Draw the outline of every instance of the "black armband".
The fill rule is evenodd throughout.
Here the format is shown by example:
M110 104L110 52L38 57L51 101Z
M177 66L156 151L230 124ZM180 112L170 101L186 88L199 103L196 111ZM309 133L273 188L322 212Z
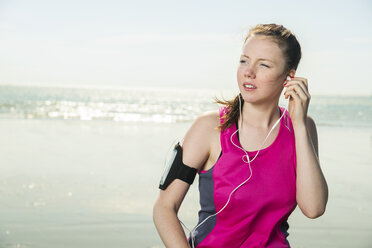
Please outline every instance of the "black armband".
M168 158L166 162L165 168L162 175L159 186L160 189L165 190L168 186L170 184L176 179L179 179L191 185L193 182L195 178L197 171L197 169L188 166L183 163L182 158L182 149L179 143L178 142L168 156Z

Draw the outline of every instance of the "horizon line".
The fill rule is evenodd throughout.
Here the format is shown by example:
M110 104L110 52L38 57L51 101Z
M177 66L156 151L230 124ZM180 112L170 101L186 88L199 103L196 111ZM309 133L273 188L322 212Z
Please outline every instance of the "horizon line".
M193 91L197 90L204 91L212 91L210 90L228 92L232 93L237 91L237 89L233 89L221 88L217 89L202 87L204 88L177 87L173 87L168 86L160 85L156 87L147 86L139 87L112 85L93 85L81 84L77 85L67 84L41 84L43 83L37 84L33 83L29 84L23 83L6 83L0 82L0 86L29 87L53 88L79 89L105 89L109 90L110 89L115 90L113 89L122 90L128 89L135 90L162 90L177 91L182 90ZM346 94L342 93L338 94L328 94L324 93L316 94L312 94L312 96L329 96L336 97L334 96L365 97L372 97L372 92L369 94Z

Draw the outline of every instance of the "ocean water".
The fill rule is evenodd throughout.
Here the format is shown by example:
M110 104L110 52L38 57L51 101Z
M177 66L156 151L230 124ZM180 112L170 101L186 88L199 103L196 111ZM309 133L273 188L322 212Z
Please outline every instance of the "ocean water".
M0 118L21 119L48 119L71 120L83 120L87 121L98 120L107 120L121 122L149 122L164 123L187 122L194 120L196 116L206 111L217 109L213 101L214 96L228 98L234 94L230 91L196 90L152 89L108 89L44 87L9 86L2 85L0 89ZM318 125L357 127L372 127L372 96L312 96L311 103L308 113L316 120ZM282 105L287 104L282 101Z
M158 185L168 147L175 139L183 136L196 116L205 111L216 110L218 106L213 101L214 96L229 98L234 92L217 92L212 90L120 89L87 89L50 87L0 86L0 248L107 247L142 247L155 248L164 247L152 222L152 206L158 194ZM346 248L351 247L365 248L372 247L372 225L370 221L372 217L372 183L370 176L372 172L372 99L368 97L313 96L309 110L318 127L320 159L323 171L328 183L330 195L326 213L320 218L314 220L306 219L297 207L289 220L289 240L293 247L305 248L316 247ZM196 225L199 202L196 177L181 207L178 217L191 229Z

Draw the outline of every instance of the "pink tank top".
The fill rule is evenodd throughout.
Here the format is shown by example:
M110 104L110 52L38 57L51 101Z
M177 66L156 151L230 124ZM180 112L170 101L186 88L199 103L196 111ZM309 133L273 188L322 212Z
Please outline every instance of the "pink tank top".
M251 164L253 174L250 180L235 191L232 195L229 203L223 211L216 216L210 218L196 229L194 247L203 248L250 247L270 247L274 248L291 247L287 241L288 231L287 219L296 206L296 170L295 139L292 124L287 110L280 122L280 127L278 135L272 144L266 148L261 150L256 158ZM231 143L230 138L237 127L233 125L221 132L221 142L222 154L211 170L199 172L200 209L198 224L221 209L227 202L230 193L250 176L249 164L242 162L242 156L246 154ZM237 134L233 134L233 141L236 145L241 146ZM226 107L220 107L220 117L225 113ZM256 155L256 151L248 153L251 160ZM280 107L282 114L285 108ZM189 242L191 247L191 238Z

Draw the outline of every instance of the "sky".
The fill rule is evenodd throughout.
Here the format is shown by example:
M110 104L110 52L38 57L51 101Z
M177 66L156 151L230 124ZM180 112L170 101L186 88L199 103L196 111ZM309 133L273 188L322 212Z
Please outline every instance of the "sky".
M310 93L314 95L372 95L372 78L370 74L372 70L372 1L364 0L342 1L279 1L269 0L265 1L171 0L103 1L67 0L63 1L43 0L28 1L24 0L0 0L0 84L13 85L32 85L90 87L107 87L219 89L237 89L236 73L244 37L250 27L260 23L274 23L283 25L294 33L301 44L303 56L295 76L308 78Z

